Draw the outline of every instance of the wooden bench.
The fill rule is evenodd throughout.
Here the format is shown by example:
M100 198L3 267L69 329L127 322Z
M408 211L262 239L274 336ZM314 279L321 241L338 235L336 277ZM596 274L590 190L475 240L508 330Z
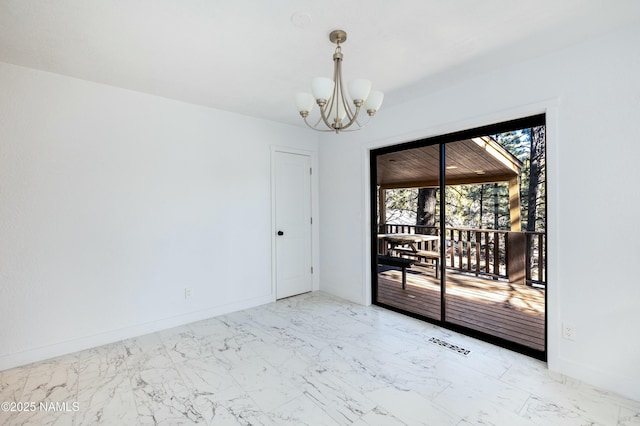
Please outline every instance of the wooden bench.
M386 265L389 266L400 267L402 271L402 288L405 289L406 285L406 269L411 267L415 262L414 260L405 258L385 255L378 255L378 264Z
M436 279L439 275L439 271L440 253L436 251L420 250L415 251L409 248L395 248L395 250L399 256L405 255L406 256L411 256L417 258L418 260L423 259L433 261L427 264L421 264L424 265L434 267Z

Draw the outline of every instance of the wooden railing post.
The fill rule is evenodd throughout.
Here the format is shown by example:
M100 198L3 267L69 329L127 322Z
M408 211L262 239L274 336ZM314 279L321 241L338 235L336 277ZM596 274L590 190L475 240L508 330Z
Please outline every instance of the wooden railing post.
M507 232L507 243L508 249L506 254L507 258L506 260L507 274L509 282L519 284L526 284L526 257L527 253L526 246L526 235L521 232Z

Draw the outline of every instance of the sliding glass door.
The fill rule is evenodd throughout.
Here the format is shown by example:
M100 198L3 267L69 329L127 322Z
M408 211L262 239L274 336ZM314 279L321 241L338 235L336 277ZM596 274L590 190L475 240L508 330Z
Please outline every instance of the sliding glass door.
M375 239L377 245L375 254L377 285L376 297L379 303L417 315L441 321L442 304L440 276L441 272L439 248L440 244L439 202L440 196L440 145L431 145L415 149L393 152L376 157L377 182L376 187L378 202ZM413 186L415 181L421 181L420 188Z
M461 326L540 351L545 350L545 335L544 290L527 284L527 240L530 236L523 228L521 185L525 163L518 158L491 136L483 136L446 144L445 179L445 227L447 245L446 296L445 322ZM501 164L493 168L479 162L475 154L479 149L491 153L490 159ZM473 174L463 173L470 170Z
M372 266L374 303L437 323L543 359L546 355L546 209L544 183L544 115L372 151L371 156L372 182Z

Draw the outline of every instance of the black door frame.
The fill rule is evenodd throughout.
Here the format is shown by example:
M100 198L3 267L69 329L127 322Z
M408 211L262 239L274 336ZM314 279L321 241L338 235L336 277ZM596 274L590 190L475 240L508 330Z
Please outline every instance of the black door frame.
M457 332L545 361L547 360L548 342L548 320L547 299L548 291L545 290L545 349L542 351L466 327L445 321L446 305L446 253L441 249L440 273L441 281L441 320L428 317L379 302L377 297L378 291L377 235L378 231L377 217L378 213L377 202L377 157L384 154L401 151L433 145L439 145L440 158L439 167L440 194L445 194L445 160L446 144L466 139L539 126L546 126L546 114L540 114L446 134L376 149L370 150L370 185L371 253L372 303L390 310L398 312L439 326ZM445 219L444 197L440 196L440 227L444 227ZM444 247L446 234L440 229L440 247ZM545 253L547 248L545 244Z

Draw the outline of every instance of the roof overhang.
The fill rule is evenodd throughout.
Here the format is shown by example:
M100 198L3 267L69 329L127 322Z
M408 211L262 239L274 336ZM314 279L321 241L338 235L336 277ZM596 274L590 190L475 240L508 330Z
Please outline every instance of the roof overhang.
M483 136L445 144L446 169L445 173L446 185L474 184L511 181L519 176L523 165L518 159L492 138L488 136ZM439 187L439 145L430 145L379 155L377 159L377 184L383 189L404 188Z

